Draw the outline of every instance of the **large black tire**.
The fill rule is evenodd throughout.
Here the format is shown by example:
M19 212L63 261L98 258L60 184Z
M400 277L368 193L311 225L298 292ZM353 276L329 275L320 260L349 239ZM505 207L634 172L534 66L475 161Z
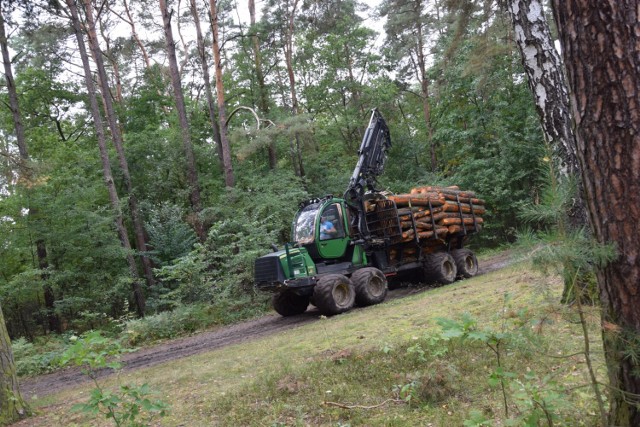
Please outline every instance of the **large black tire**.
M355 298L355 303L360 306L367 306L380 303L385 300L387 293L387 280L384 274L379 269L371 267L366 267L358 270L351 275L351 280L355 288L356 297Z
M351 281L346 276L338 274L328 274L320 277L314 289L313 299L316 306L324 315L332 315L342 313L353 307L355 300L355 289Z
M286 317L301 314L305 312L309 304L309 296L300 296L291 291L284 291L273 296L272 301L272 305L275 311L282 316Z
M425 278L428 283L433 283L443 285L450 284L454 282L457 276L457 269L455 261L449 253L443 252L430 254L425 262Z
M476 275L478 271L478 262L476 257L474 253L467 249L459 249L451 252L451 254L456 264L457 268L458 277L463 278L470 278Z

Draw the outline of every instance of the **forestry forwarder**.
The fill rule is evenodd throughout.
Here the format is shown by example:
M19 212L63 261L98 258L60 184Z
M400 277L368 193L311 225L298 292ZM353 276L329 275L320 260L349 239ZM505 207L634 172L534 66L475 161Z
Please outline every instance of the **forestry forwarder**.
M447 284L451 283L459 277L471 277L477 273L478 267L475 255L462 247L469 234L479 230L481 219L473 214L471 198L473 194L444 189L456 193L454 202L449 201L449 205L460 208L453 216L460 217L454 232L439 232L444 228L436 224L434 212L442 211L442 204L426 199L412 199L421 202L422 208L410 205L399 210L393 196L387 197L376 189L376 178L382 174L391 142L388 127L378 111L374 109L359 151L359 159L343 198L336 198L331 195L303 202L294 220L292 230L293 243L286 243L281 251L273 244L274 252L255 260L255 285L260 290L273 292L272 306L281 316L291 316L305 312L310 302L324 314L331 315L347 311L355 304L365 306L383 302L387 293L387 277L403 274L409 278ZM430 215L432 233L421 231L422 224L415 220L417 208ZM468 206L459 200L468 201Z

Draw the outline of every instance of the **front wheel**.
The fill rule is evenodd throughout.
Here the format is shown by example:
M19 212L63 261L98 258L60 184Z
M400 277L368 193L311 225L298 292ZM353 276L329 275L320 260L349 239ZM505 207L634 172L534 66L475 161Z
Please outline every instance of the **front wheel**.
M328 274L319 278L314 290L313 297L315 305L323 314L332 315L342 313L350 309L354 305L355 299L355 290L353 284L346 276L338 274Z
M432 282L444 285L453 283L457 276L457 269L455 261L449 253L444 252L440 252L429 255L425 263L425 277L428 282Z
M366 267L358 270L350 277L354 285L356 294L355 301L359 306L367 306L381 303L386 298L387 292L387 280L383 273L379 269L371 267Z
M464 278L470 278L476 275L478 271L478 263L477 259L475 255L471 250L465 249L459 249L451 252L452 257L455 261L457 268L458 276Z
M309 304L309 296L300 296L291 291L284 291L273 296L272 301L272 305L275 311L282 316L285 317L301 314L305 312Z

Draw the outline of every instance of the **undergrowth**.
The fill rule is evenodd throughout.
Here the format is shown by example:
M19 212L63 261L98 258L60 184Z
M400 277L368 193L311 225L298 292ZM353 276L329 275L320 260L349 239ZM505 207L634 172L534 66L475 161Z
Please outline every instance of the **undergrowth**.
M149 345L161 340L172 339L188 335L217 326L225 325L256 317L265 313L268 309L267 304L260 300L250 303L242 302L234 303L223 300L213 304L195 304L178 306L173 311L167 311L137 319L131 319L123 320L117 327L113 327L106 331L102 331L104 335L115 339L125 348L132 348L143 345ZM24 338L15 339L12 344L18 377L24 377L33 376L51 372L60 369L60 360L63 353L74 344L76 336L72 330L62 335L52 335L37 338L34 342L30 342Z
M151 343L155 341L174 338L190 334L218 325L226 325L263 314L266 310L266 304L245 305L225 303L218 304L197 304L181 306L172 311L162 312L158 314L140 319L129 320L124 325L124 329L121 339L125 344L132 346Z
M238 391L216 401L211 416L222 425L271 426L308 425L365 425L369 426L440 425L478 426L507 425L517 426L594 425L598 419L598 410L590 389L581 348L580 327L574 323L576 316L574 309L553 302L558 297L538 295L535 301L512 301L510 294L504 293L502 306L491 319L480 319L467 313L457 317L432 319L430 326L409 341L376 349L333 348L302 364L286 364ZM597 311L590 311L592 328L597 326Z

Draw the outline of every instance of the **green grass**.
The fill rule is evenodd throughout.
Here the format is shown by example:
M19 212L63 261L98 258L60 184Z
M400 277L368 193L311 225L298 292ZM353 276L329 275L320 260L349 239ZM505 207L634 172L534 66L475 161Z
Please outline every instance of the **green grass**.
M559 279L535 274L526 262L506 269L376 306L328 318L272 336L206 353L109 379L106 384L147 382L172 409L169 416L157 421L158 425L283 426L354 426L461 425L474 413L503 426L506 419L500 386L489 385L489 378L496 366L495 354L483 342L442 341L437 318L459 319L466 312L478 320L478 328L511 334L502 349L501 362L505 371L514 372L509 390L509 418L515 418L528 412L526 401L517 400L519 383L543 391L559 391L548 401L553 402L557 425L594 425L597 419L595 403L588 381L583 356L563 357L581 351L583 343L574 312L557 304L562 287ZM71 406L86 399L91 386L82 386L32 403L43 414L25 424L39 426L101 425L95 419L70 411ZM605 379L596 309L592 309L589 315L599 377Z

